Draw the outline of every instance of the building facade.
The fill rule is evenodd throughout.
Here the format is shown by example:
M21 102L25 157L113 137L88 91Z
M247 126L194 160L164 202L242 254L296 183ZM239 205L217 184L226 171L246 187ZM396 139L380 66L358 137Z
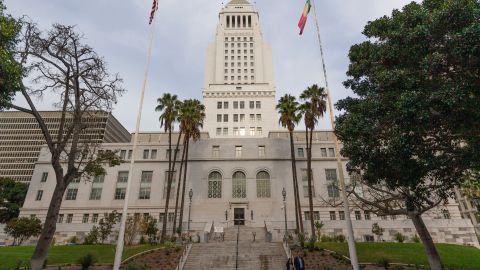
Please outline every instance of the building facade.
M266 228L272 235L273 240L282 240L285 223L291 232L295 227L295 217L289 133L277 129L278 120L275 110L275 93L273 85L271 50L263 41L258 20L258 14L246 0L231 0L220 13L215 43L210 44L207 54L205 89L203 93L206 107L206 119L205 128L199 140L190 144L186 178L183 229L190 227L192 233L202 236L214 227L228 227L236 225ZM165 217L167 171L168 167L168 139L165 133L140 133L136 153L132 152L132 143L103 143L102 150L116 151L126 162L135 157L133 177L128 179L129 162L113 167L106 167L106 174L89 180L83 179L70 183L64 196L57 226L56 240L59 244L75 234L81 239L107 213L122 211L128 181L131 181L129 214L149 215L160 221L167 220L168 228L172 227L176 194L179 189L179 172L175 172L169 211ZM346 235L345 214L337 187L338 174L332 131L317 131L313 133L312 158L314 219L325 223L321 233L329 235ZM451 200L448 204L435 208L424 215L424 220L434 240L440 242L479 246L472 222L460 214L458 202ZM43 220L46 214L55 183L54 174L49 162L50 154L44 147L37 160L25 203L21 211L21 216L35 216ZM383 240L391 242L398 231L410 238L416 234L412 222L404 216L379 216L361 209L352 200L351 213L356 241L373 241L372 226L375 222L385 229ZM303 132L294 132L296 162L302 217L305 221L310 217L309 212L305 137ZM343 169L347 184L352 181L345 168L347 160L343 159ZM176 141L178 134L174 133L172 141ZM305 231L309 229L308 223L304 222ZM282 192L283 188L287 192L284 199Z
M46 143L43 135L36 120L31 114L15 111L8 111L4 112L0 112L0 177L8 177L18 181L29 182L32 176L35 165L42 146ZM91 112L88 117L85 117L87 128L81 137L100 143L125 142L129 142L131 135L119 122L111 113L103 112ZM61 113L57 111L44 111L39 113L45 121L47 127L52 134L57 134L61 119ZM67 116L67 124L72 117Z
M274 131L278 129L275 107L276 103L273 70L272 51L270 45L265 42L260 25L258 13L253 6L245 0L232 0L221 10L214 41L208 47L207 51L203 97L206 108L206 117L204 127L204 131L208 132L212 138L251 137L267 137L269 131Z

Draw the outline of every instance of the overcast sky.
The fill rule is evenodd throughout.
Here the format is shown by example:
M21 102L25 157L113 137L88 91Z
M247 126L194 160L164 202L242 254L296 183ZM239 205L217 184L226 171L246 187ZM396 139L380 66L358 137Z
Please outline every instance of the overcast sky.
M148 20L152 0L4 0L9 13L15 16L27 15L43 29L47 29L53 23L76 25L78 31L85 35L85 42L94 48L108 62L110 72L121 74L127 92L119 101L113 113L130 132L134 130L139 96L144 70L149 29ZM146 131L159 131L158 113L154 112L157 98L166 92L176 93L180 98L196 98L201 100L204 74L205 53L208 43L213 41L218 20L218 13L226 1L218 0L191 0L187 1L159 0L151 69L146 91L141 130ZM286 92L297 95L309 85L316 83L324 85L321 69L320 56L316 39L313 9L310 15L303 36L299 36L297 25L305 0L274 1L270 0L257 0L255 5L259 12L261 25L265 39L272 45L273 51L274 71L277 99ZM393 9L399 9L412 0L316 0L320 28L323 40L330 86L334 103L338 100L353 94L341 84L345 79L349 61L347 56L350 46L365 40L361 33L366 23L384 15L390 15ZM52 109L52 100L42 100L40 109ZM324 120L319 123L319 129L329 129L328 121Z

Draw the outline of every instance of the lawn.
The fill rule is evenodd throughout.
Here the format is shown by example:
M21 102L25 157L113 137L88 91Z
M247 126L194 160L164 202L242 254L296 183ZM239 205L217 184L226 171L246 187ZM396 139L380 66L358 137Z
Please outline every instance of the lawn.
M357 251L360 262L365 262L375 263L381 258L386 258L392 263L420 264L424 265L428 265L428 263L423 246L419 243L356 243ZM436 246L442 259L443 264L447 267L455 269L480 269L480 249L470 247L447 244L437 244ZM344 255L348 256L348 248L347 243L340 243L322 242L317 244L319 247L338 252Z
M57 246L51 247L48 253L48 265L58 264L75 263L82 256L88 253L94 254L97 258L99 263L113 263L115 246L111 245L78 245L76 246ZM18 260L22 260L22 265L26 266L34 250L34 246L10 246L6 247L0 247L0 270L4 267L11 267L15 266ZM160 246L140 245L138 246L126 247L123 257L124 259L133 255L152 248L157 248Z

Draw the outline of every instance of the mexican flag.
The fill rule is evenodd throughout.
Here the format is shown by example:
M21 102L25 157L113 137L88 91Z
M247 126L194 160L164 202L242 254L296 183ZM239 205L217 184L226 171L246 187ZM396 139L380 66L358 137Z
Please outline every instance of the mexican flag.
M307 21L307 17L310 11L311 7L311 5L310 0L307 0L305 6L298 24L299 29L300 27L300 33L298 34L302 35Z

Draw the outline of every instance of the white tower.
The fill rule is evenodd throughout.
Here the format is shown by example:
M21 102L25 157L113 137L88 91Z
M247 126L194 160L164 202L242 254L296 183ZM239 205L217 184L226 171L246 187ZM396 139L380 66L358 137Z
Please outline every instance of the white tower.
M206 112L204 131L208 131L211 137L267 137L269 131L277 130L278 120L275 108L276 101L273 80L273 68L271 46L264 42L260 26L258 13L252 4L245 0L232 0L220 11L215 41L208 46L205 73L205 82L203 95Z

